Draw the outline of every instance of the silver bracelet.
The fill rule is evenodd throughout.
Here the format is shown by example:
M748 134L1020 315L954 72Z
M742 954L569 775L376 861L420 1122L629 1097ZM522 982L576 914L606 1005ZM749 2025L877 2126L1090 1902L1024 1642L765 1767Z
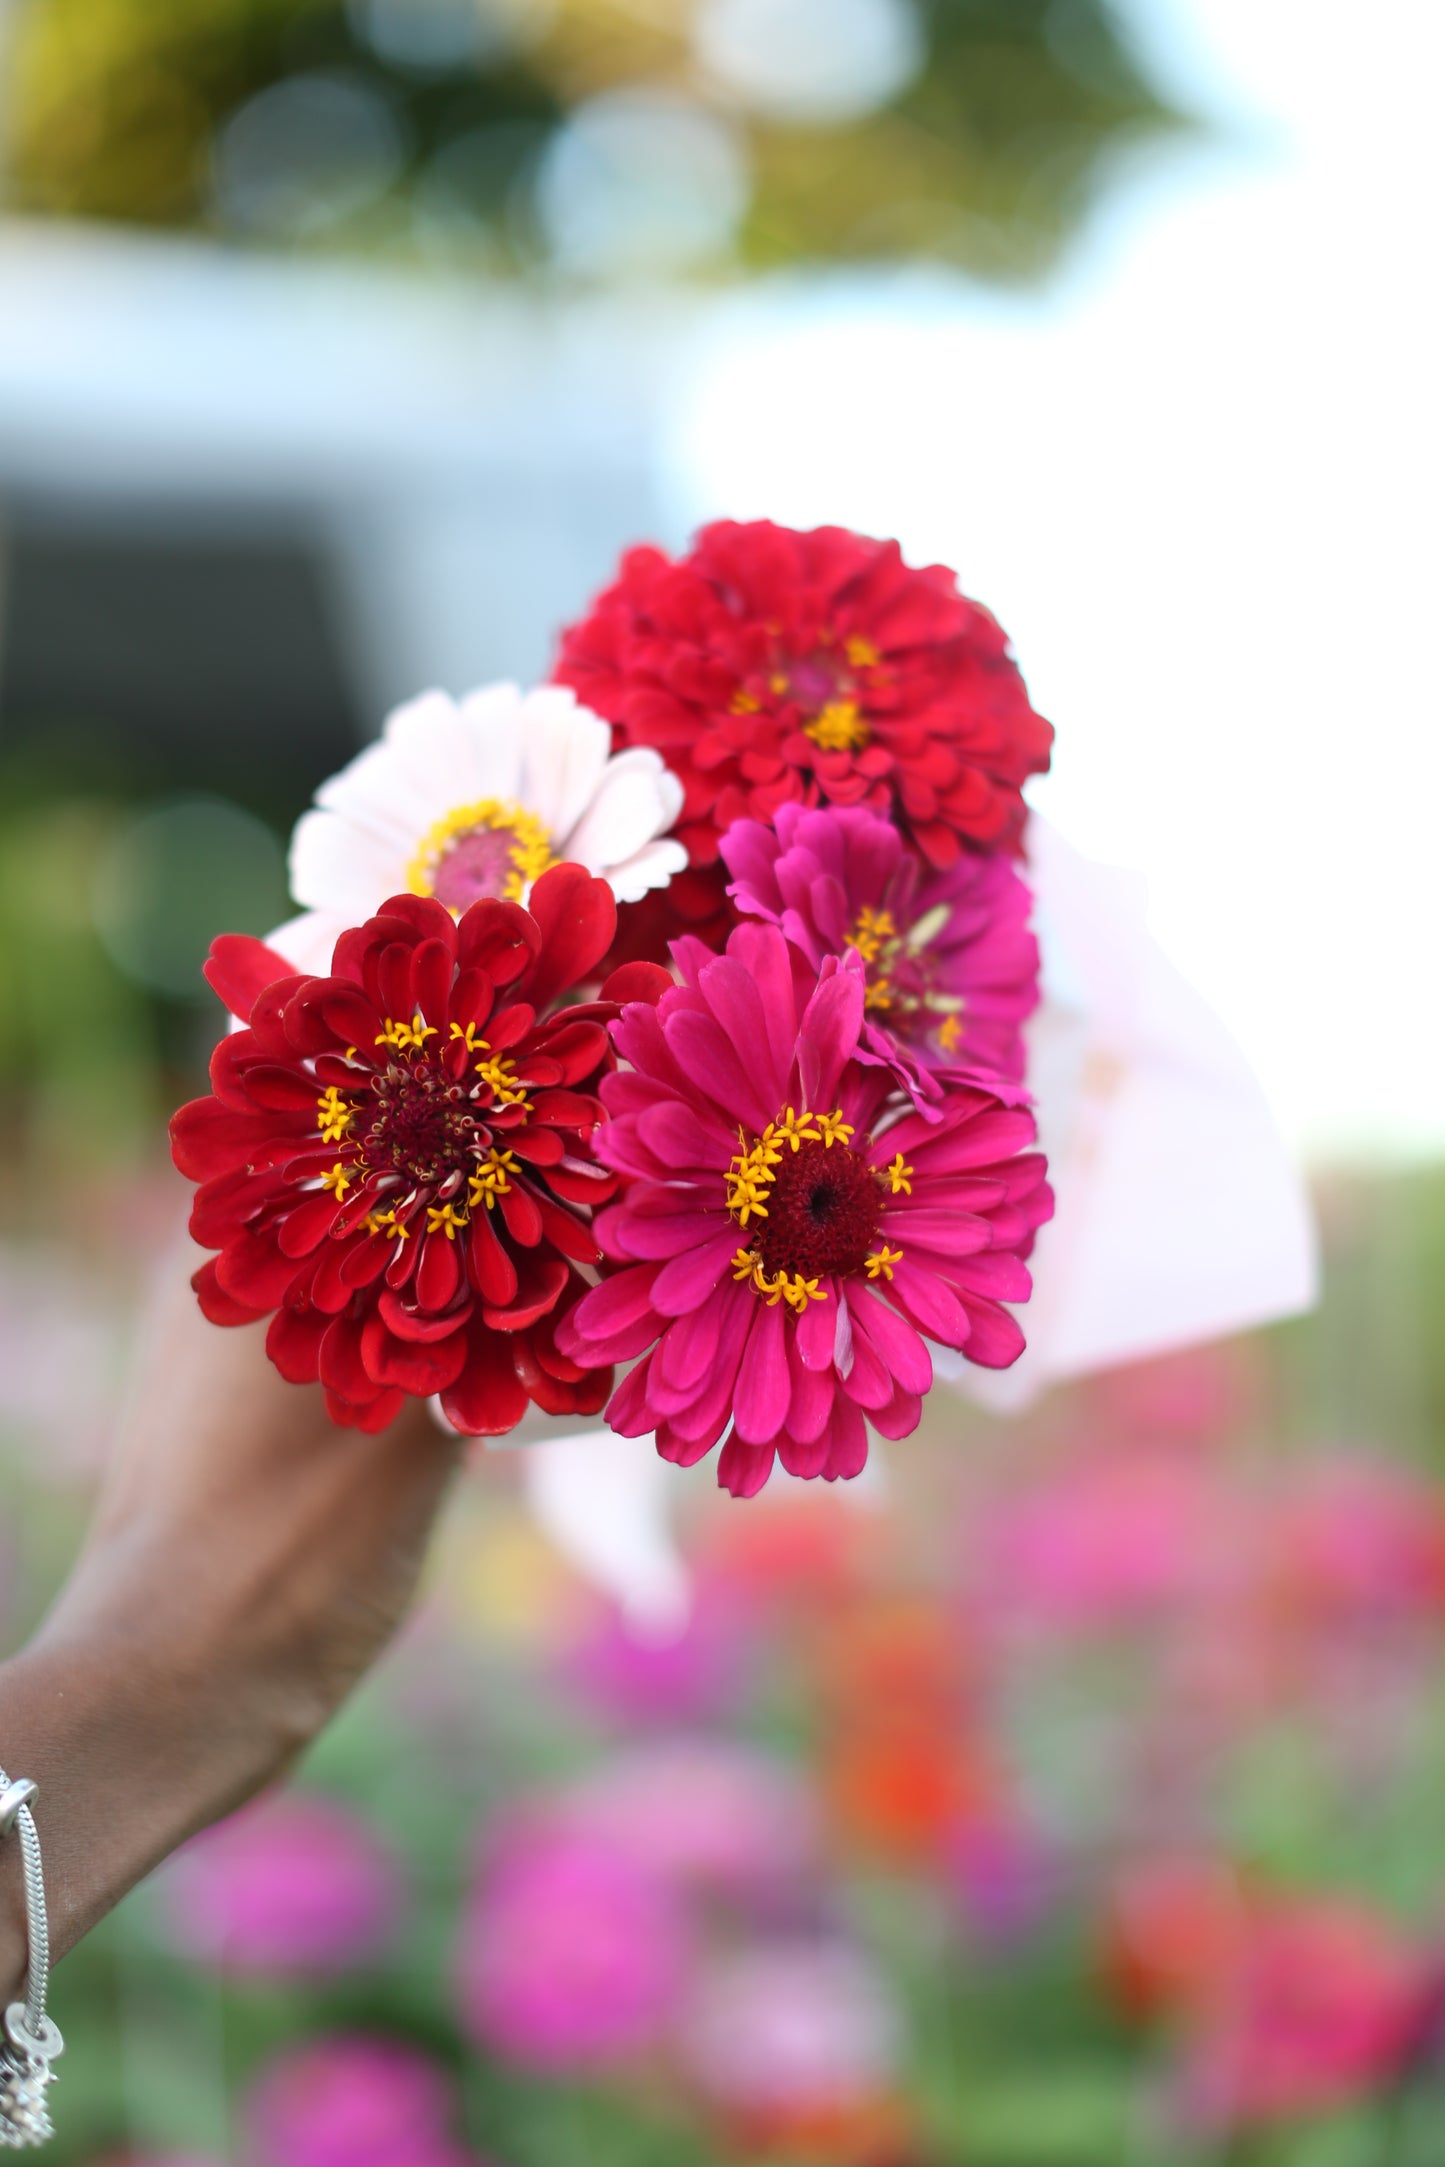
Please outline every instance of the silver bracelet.
M12 2002L4 2013L4 2034L0 2041L0 2148L25 2149L45 2143L54 2133L45 2100L53 2075L51 2063L63 2050L63 2039L53 2020L45 2013L49 1973L49 1939L39 1839L31 1807L38 1787L27 1779L12 1782L0 1768L0 1842L14 1830L21 1846L28 1939L28 1967L25 1999Z

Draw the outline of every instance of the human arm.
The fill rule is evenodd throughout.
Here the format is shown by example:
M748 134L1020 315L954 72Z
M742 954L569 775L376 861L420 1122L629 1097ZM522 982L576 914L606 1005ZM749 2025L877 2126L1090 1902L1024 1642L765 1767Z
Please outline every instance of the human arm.
M317 1388L286 1384L265 1358L263 1324L222 1330L202 1319L185 1279L199 1253L171 1259L134 1388L82 1551L55 1605L31 1642L0 1667L0 1765L35 1780L53 1948L63 1954L171 1849L275 1778L308 1745L387 1642L410 1604L432 1529L460 1452L415 1402L379 1437L334 1427ZM16 1845L0 1844L0 1993L8 1995L23 1975L26 1947Z

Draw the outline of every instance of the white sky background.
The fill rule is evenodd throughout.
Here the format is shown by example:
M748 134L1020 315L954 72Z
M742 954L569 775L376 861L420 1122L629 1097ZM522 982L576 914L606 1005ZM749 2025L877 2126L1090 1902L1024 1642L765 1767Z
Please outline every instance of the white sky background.
M1445 990L1440 829L1445 780L1438 632L1441 615L1440 83L1445 75L1445 9L1416 0L1133 0L1127 18L1161 81L1217 127L1207 147L1166 153L1118 191L1059 280L1044 293L1001 299L932 275L764 291L715 317L675 428L679 514L688 522L725 512L807 524L827 519L899 536L913 561L946 560L1011 630L1036 701L1060 731L1054 772L1033 795L1084 850L1147 874L1157 935L1233 1027L1291 1135L1318 1154L1445 1147Z

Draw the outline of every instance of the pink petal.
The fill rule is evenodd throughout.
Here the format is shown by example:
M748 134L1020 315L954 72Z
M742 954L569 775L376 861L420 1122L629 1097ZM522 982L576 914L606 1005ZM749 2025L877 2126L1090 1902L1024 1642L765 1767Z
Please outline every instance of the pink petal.
M756 1495L769 1479L774 1459L774 1447L770 1442L760 1446L751 1446L740 1439L735 1430L729 1437L719 1457L718 1483L735 1497L744 1498Z
M760 1445L774 1437L786 1422L791 1394L784 1321L789 1313L782 1302L771 1304L757 1299L754 1319L740 1368L734 1400L734 1417L737 1430L745 1443Z
M729 1223L727 1229L709 1241L672 1259L661 1268L653 1284L651 1297L653 1305L662 1316L683 1315L705 1300L724 1276L739 1245L738 1230Z
M933 1380L933 1367L926 1345L911 1325L870 1289L855 1281L848 1288L848 1302L858 1336L867 1338L882 1359L895 1382L909 1392L920 1394L929 1391Z

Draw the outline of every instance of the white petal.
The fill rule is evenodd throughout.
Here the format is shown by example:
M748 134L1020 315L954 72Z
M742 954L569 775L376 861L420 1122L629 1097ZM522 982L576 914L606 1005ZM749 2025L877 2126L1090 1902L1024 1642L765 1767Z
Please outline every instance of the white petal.
M316 795L317 808L338 813L359 829L390 845L398 854L410 856L419 829L416 812L407 810L397 789L395 761L385 745L377 741L321 786Z
M546 1441L527 1452L523 1463L529 1502L545 1534L577 1568L626 1607L636 1621L654 1629L678 1626L689 1608L689 1578L670 1524L674 1473L657 1455L652 1436L629 1438L600 1430Z
M611 727L578 703L569 688L550 686L532 691L523 702L523 765L522 802L545 823L561 855L571 855L568 845L572 831L592 801L606 770L611 747Z
M350 924L371 915L388 896L406 890L409 852L394 840L385 841L347 815L332 811L312 811L302 816L293 834L289 859L290 888L296 901L306 907L339 914Z
M683 845L673 839L650 843L620 864L606 869L606 877L618 901L633 902L640 900L649 890L666 887L674 875L682 871L687 864L687 854Z
M522 780L523 745L522 694L516 684L502 683L469 692L460 703L469 747L466 787L452 797L446 809L488 798L506 801L523 799Z
M463 707L442 693L432 692L395 710L384 725L383 742L399 763L399 770L416 783L429 806L440 808L430 816L433 821L460 804L468 803L485 794L478 786L475 732ZM516 697L514 686L491 687L511 701Z
M667 805L661 785L663 773L628 763L626 754L611 763L593 802L567 840L567 855L596 872L624 861L657 837L670 825Z
M345 915L323 910L310 910L288 921L266 937L266 943L299 971L324 976L329 975L336 942L355 920Z

